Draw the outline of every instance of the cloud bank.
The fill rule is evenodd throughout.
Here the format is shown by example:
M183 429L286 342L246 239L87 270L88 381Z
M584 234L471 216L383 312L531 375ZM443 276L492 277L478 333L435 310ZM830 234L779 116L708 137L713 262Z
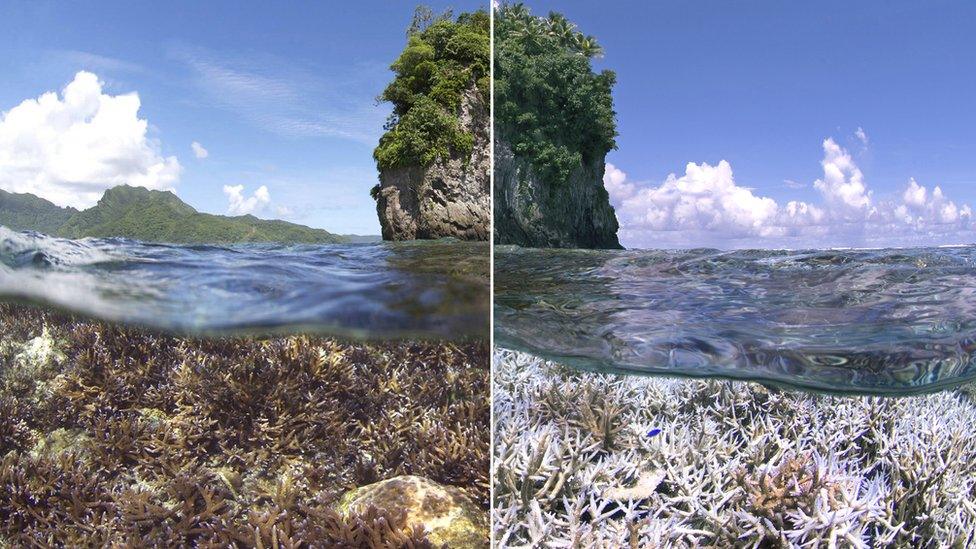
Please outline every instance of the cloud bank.
M817 204L794 200L782 204L771 198L756 195L753 190L736 182L731 165L723 159L716 165L688 163L683 175L671 174L659 186L631 182L624 172L609 163L606 168L604 183L621 224L620 237L625 246L647 248L691 247L706 246L724 248L762 247L887 246L964 243L974 240L973 213L969 205L958 205L946 197L940 187L928 188L911 179L896 198L877 200L851 154L829 137L823 141L822 176L812 183L823 201ZM857 138L866 145L868 136L859 128Z
M140 186L152 189L171 190L179 179L181 167L175 156L162 157L157 143L147 137L148 122L137 115L141 105L137 92L112 96L104 93L102 84L95 74L81 70L61 92L48 92L35 99L28 99L0 115L0 188L11 192L32 193L62 206L70 206L83 209L94 205L107 188L122 184Z
M242 215L256 213L260 212L267 207L271 200L269 191L267 187L262 185L249 197L244 197L244 185L229 186L224 184L223 191L228 199L228 213L232 215Z

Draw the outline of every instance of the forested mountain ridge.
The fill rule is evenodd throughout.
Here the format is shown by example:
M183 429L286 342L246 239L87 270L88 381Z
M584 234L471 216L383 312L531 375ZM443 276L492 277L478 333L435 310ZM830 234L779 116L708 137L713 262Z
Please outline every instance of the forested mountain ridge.
M20 194L0 190L0 224L17 231L31 230L54 236L69 238L98 237L122 237L146 241L180 243L234 243L257 242L296 243L331 243L346 242L348 238L323 230L278 220L265 220L249 215L231 217L198 212L169 191L160 191L123 185L108 189L94 207L84 210L60 207L44 199L28 193Z

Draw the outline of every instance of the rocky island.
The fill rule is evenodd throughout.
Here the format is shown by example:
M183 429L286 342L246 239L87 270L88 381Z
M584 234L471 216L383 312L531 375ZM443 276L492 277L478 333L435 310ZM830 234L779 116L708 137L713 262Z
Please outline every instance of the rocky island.
M602 53L594 38L577 32L574 25L556 12L544 18L532 16L523 5L504 5L495 14L495 172L494 189L495 211L494 240L496 244L511 244L529 247L582 248L621 248L616 235L618 223L602 181L606 154L615 147L616 130L611 90L616 78L612 71L592 72L591 59Z
M392 103L394 108L374 154L381 181L370 191L376 203L384 240L432 239L450 237L466 240L488 240L491 214L490 201L490 57L489 16L485 11L461 14L456 19L449 13L436 17L426 8L418 8L408 33L408 45L391 67L396 76L380 96L381 100Z

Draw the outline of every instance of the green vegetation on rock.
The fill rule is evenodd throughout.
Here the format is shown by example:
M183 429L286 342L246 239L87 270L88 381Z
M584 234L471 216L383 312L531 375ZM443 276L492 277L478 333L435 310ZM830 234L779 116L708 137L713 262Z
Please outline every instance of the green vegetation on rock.
M440 158L445 158L453 153L463 155L470 154L474 137L462 127L458 116L464 92L474 87L487 99L490 93L490 17L485 11L461 14L455 20L449 12L435 17L429 8L418 7L407 35L407 45L391 68L397 75L377 99L392 102L394 109L385 127L386 131L374 152L374 157L380 170L408 166L426 166Z
M30 194L16 194L0 191L0 224L15 230L32 230L55 236L70 238L95 237L121 237L149 241L179 243L231 243L254 242L303 243L333 243L346 241L344 237L322 230L278 220L263 220L250 215L232 217L200 213L168 191L158 191L122 185L108 189L95 207L80 211L70 208L61 208L50 202Z
M612 71L605 70L598 74L591 69L591 58L602 55L602 50L593 37L577 32L575 25L560 14L551 11L548 17L535 17L521 4L505 4L495 14L495 118L500 137L508 142L516 155L527 158L543 180L551 184L557 184L567 179L574 168L603 157L616 146L615 116L611 92L616 77Z

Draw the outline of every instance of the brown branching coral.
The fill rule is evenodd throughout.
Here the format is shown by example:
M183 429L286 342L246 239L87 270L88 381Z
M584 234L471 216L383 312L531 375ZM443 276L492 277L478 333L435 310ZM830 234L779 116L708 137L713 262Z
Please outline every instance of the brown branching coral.
M370 509L358 515L339 516L332 508L343 493L358 486L405 473L459 487L488 510L488 350L486 342L345 342L311 336L186 338L85 320L45 310L0 304L0 537L15 545L106 545L280 547L430 547L423 531L409 528L398 510ZM57 356L24 376L21 346L42 336L57 349Z
M741 490L732 497L739 499L747 513L758 518L761 524L771 526L764 529L767 542L788 545L788 540L779 533L794 528L793 517L797 515L812 516L817 512L818 498L831 511L838 511L845 506L842 496L842 487L835 483L818 468L808 456L790 456L778 465L770 467L759 467L750 471L745 468L740 469L735 476L735 480Z

